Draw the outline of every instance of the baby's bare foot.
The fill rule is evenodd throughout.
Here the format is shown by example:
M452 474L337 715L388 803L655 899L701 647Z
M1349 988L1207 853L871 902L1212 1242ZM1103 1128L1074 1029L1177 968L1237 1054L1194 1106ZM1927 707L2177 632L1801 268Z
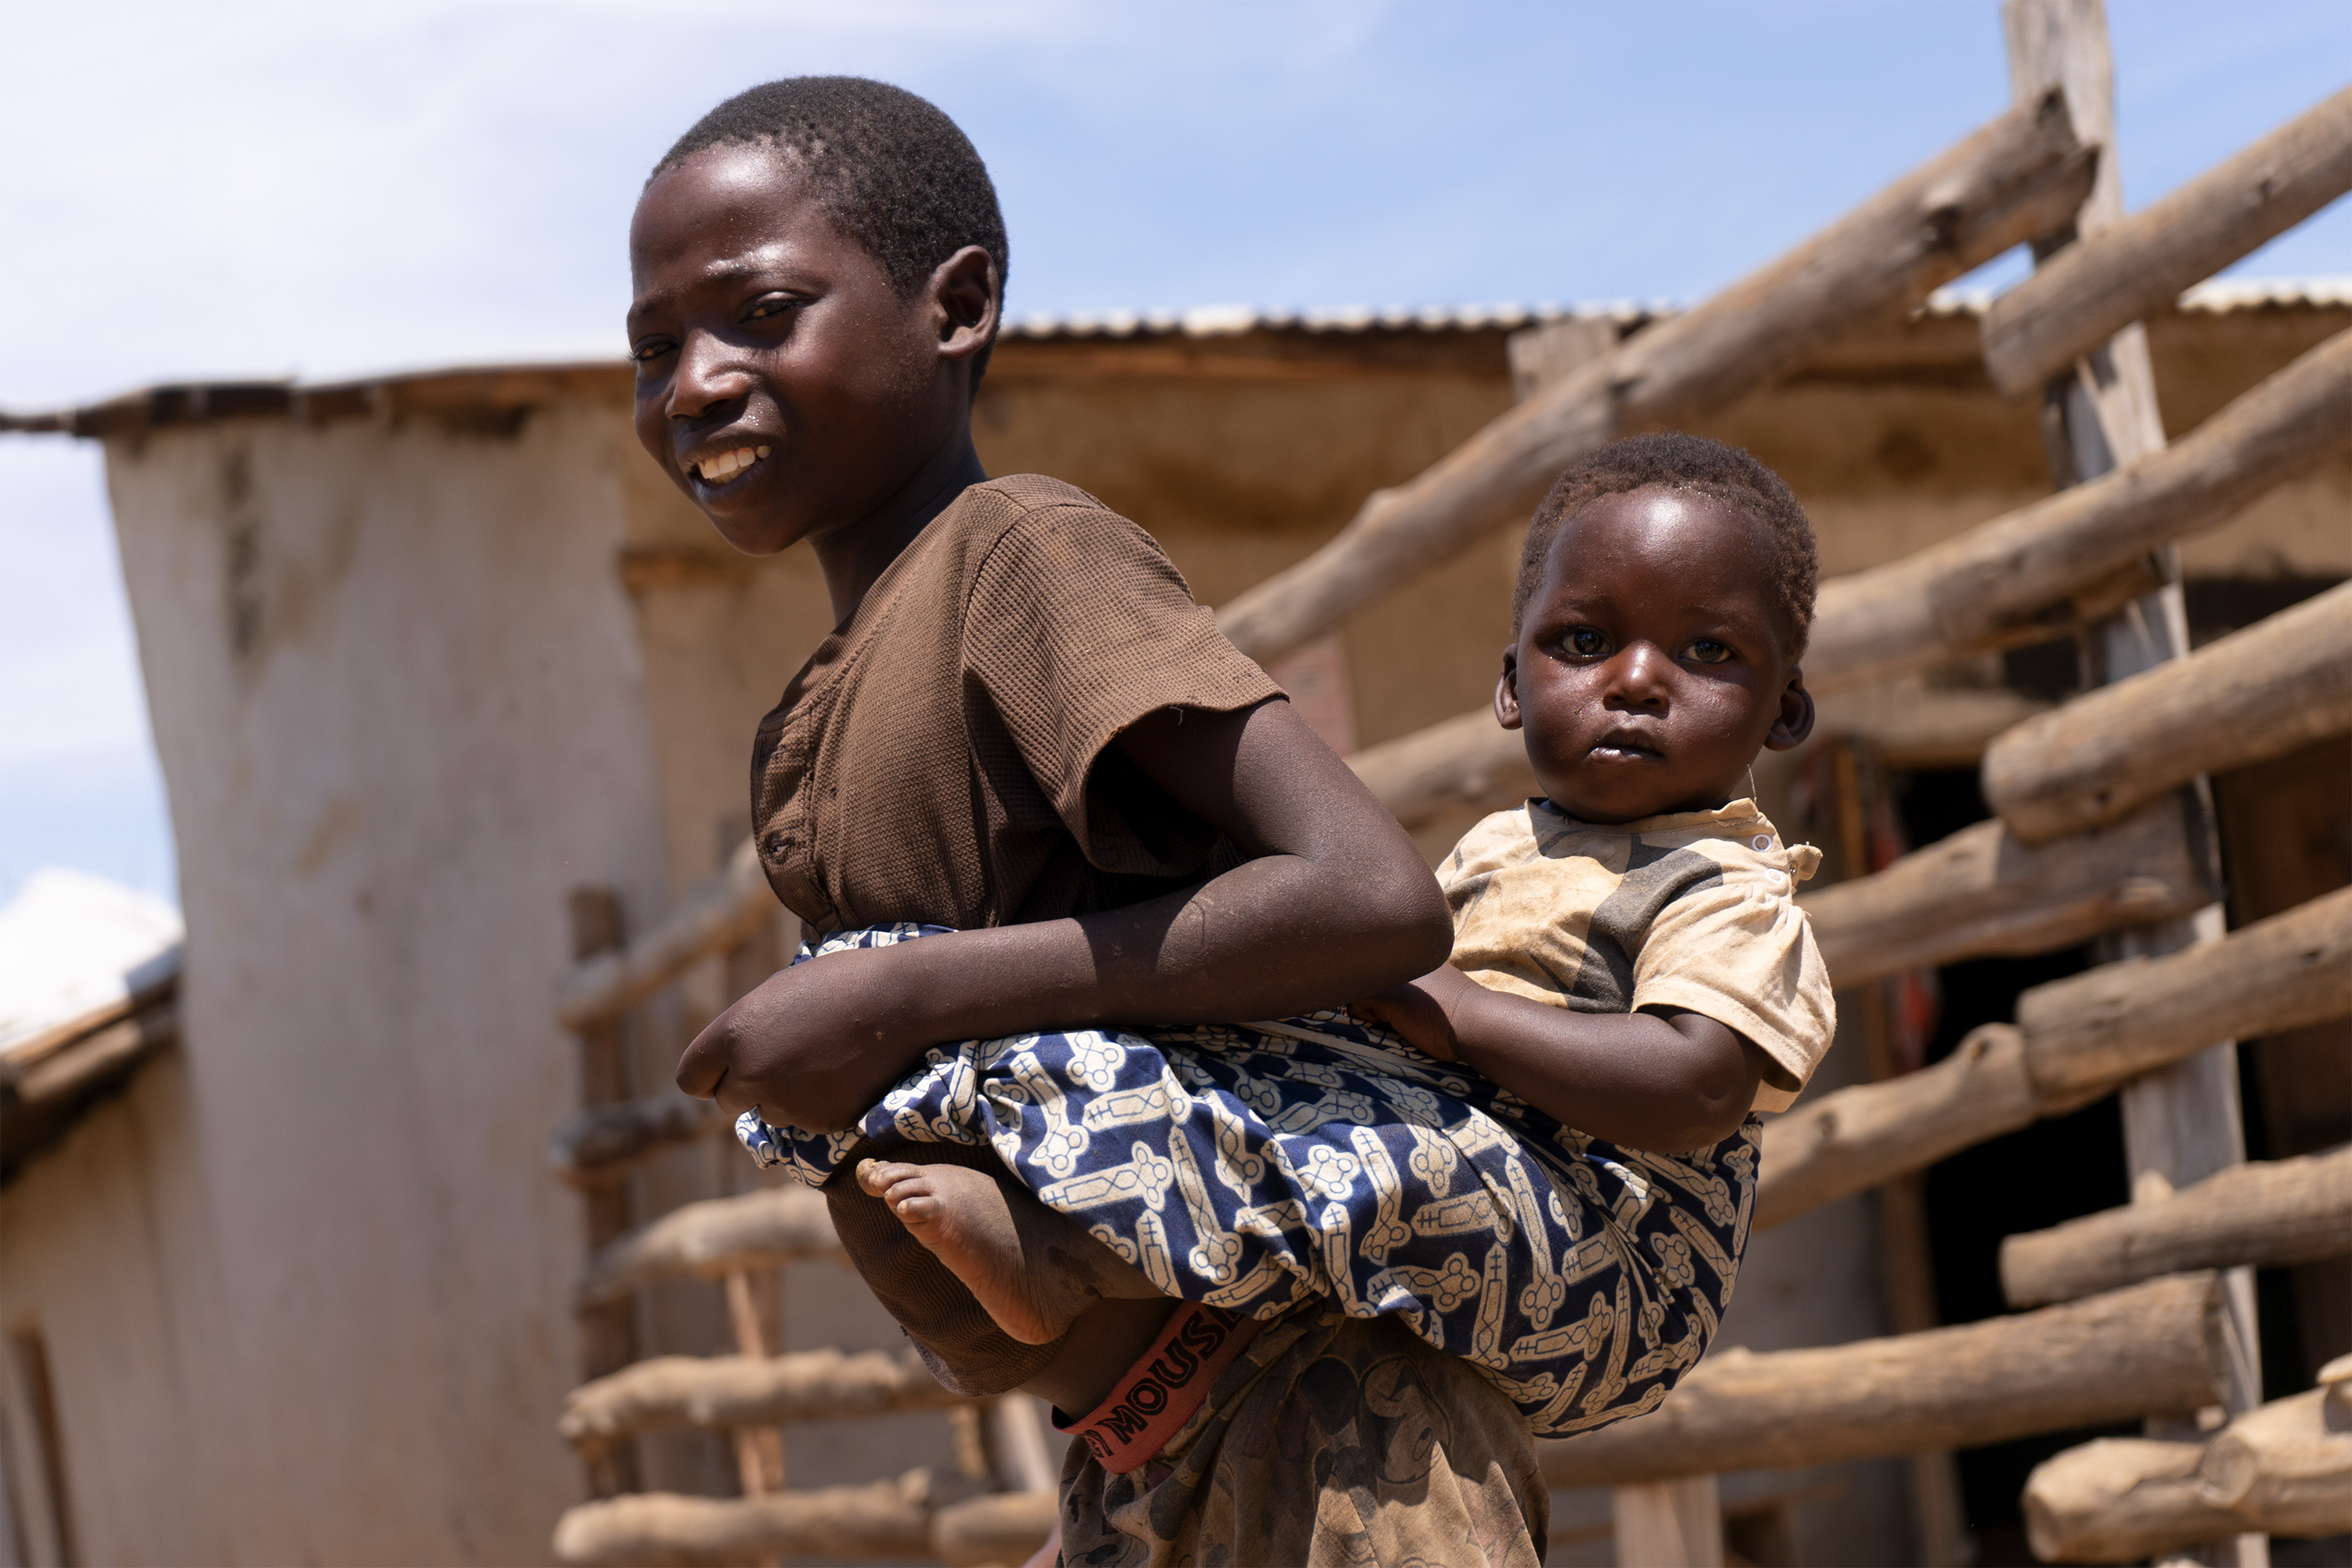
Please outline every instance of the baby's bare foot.
M867 1159L856 1171L862 1190L886 1202L901 1222L958 1277L1007 1335L1026 1343L1045 1344L1058 1339L1082 1312L1104 1298L1146 1298L1162 1294L1140 1273L1071 1219L1045 1207L1032 1194L982 1170L950 1164L917 1164Z

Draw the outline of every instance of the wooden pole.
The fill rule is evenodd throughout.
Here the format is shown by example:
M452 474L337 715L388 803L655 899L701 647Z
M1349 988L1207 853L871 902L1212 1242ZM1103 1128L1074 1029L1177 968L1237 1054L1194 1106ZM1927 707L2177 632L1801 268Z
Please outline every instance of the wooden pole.
M2340 889L2207 944L2162 956L2127 960L2030 990L2019 999L2019 1024L1980 1026L1946 1060L1885 1082L1859 1085L1808 1100L1766 1123L1753 1225L1767 1229L1822 1204L1875 1186L2038 1119L2064 1114L2201 1050L2217 1033L2263 1036L2352 1015L2352 889Z
M1337 538L1300 563L1252 588L1219 610L1219 626L1246 653L1265 663L1314 637L1531 505L1568 462L1620 434L1654 422L1683 423L1786 375L1839 331L1908 312L1942 283L2067 218L2091 183L2097 153L2077 137L2065 104L2055 97L2011 110L1903 178L1806 242L1689 312L1639 331L1597 363L1552 385L1490 423L1453 453L1402 486L1375 492Z
M2008 1236L2000 1244L2000 1268L2005 1296L2011 1307L2029 1307L2077 1298L2168 1273L2238 1266L2273 1268L2352 1256L2352 1144L2326 1153L2232 1167L2166 1197L2080 1218L2042 1231Z
M578 1289L578 1300L588 1306L614 1300L656 1279L680 1278L724 1279L737 1272L772 1269L798 1261L844 1258L825 1199L816 1190L796 1185L758 1189L734 1196L687 1204L646 1226L613 1241L587 1260Z
M1982 764L1985 798L2020 840L2032 845L2102 825L2204 773L2221 772L2287 755L2319 739L2352 731L2352 584L2346 584L2190 653L2109 685L2011 731L1992 743Z
M2135 1195L2178 1189L2245 1160L2234 1041L2223 1040L2193 1057L2126 1085L2121 1099L2127 1160ZM2165 441L2144 330L2135 322L2078 361L2044 390L2044 430L2056 485L2074 486L2161 454ZM2002 14L2016 103L2038 102L2053 89L2063 91L2085 138L2114 148L2113 63L2100 0L2004 0ZM2189 651L2176 552L2168 548L2161 559L2167 585L2129 604L2123 616L2087 635L2085 658L2098 682L2116 681ZM2241 1269L2225 1276L2228 1380L2220 1405L2232 1414L2251 1409L2262 1400L2252 1272ZM2117 161L2108 157L2073 225L2036 236L2036 261L2045 261L2079 237L2095 237L2124 218ZM2097 950L2104 960L2171 952L2220 938L2224 922L2218 904L2198 913L2102 942ZM2267 1550L2260 1536L2213 1546L2207 1558L2243 1568L2267 1568ZM2208 809L2197 826L2208 862L2218 864L2218 841ZM2352 431L2352 399L2339 399L2333 421ZM2176 1421L2149 1427L2159 1437L2182 1429Z
M724 870L693 887L670 915L633 943L618 943L583 954L557 983L556 1013L560 1023L573 1029L622 1014L653 995L704 958L754 941L764 927L772 930L779 910L752 842L747 838L730 855Z
M2209 1405L2218 1397L2222 1377L2212 1340L2220 1288L2210 1274L2169 1278L2067 1305L1919 1333L1813 1349L1753 1353L1735 1349L1712 1352L1693 1367L1656 1410L1576 1436L1539 1443L1538 1455L1552 1486L1619 1485L1760 1468L1801 1468L1839 1460L1975 1446Z
M2220 525L2270 489L2308 469L2352 439L2352 330L2323 342L2231 403L2169 448L2144 437L2084 451L2085 468L2054 494L1886 566L1832 579L1822 585L1804 668L1810 687L1827 691L1939 665L1970 654L2051 639L2077 626L2112 616L2158 586L2145 558L2181 538ZM2143 381L2147 370L2144 335L2137 326L2116 340L2116 351L2062 390L2061 408L2080 405L2085 420L2093 398ZM2135 404L2116 397L2119 418L2141 419Z
M2352 1533L2352 1402L2340 1381L2242 1414L2208 1439L2105 1439L2065 1451L2035 1468L2023 1498L2030 1543L2042 1560L2084 1563L2169 1562L2181 1548L2245 1531L2320 1538Z
M2102 1097L2119 1084L2166 1072L2198 1051L2201 1042L2233 1035L2260 1037L2352 1014L2352 889L2340 889L2206 943L2161 954L2137 954L2030 990L2020 996L2016 1017L2026 1040L2027 1063L2037 1098L2061 1113Z
M550 1165L560 1179L584 1191L625 1180L637 1165L669 1148L700 1140L725 1125L726 1119L712 1102L691 1099L673 1089L651 1096L583 1108L551 1133L547 1150Z
M625 1035L619 1016L605 1016L578 1027L581 1102L586 1111L627 1100L630 1092ZM625 1300L584 1307L579 1311L580 1364L583 1379L593 1380L614 1373L636 1359L638 1345L634 1302ZM618 891L605 885L574 889L568 900L575 959L584 960L622 949L625 936ZM585 1214L584 1240L591 1256L631 1228L634 1194L625 1181L608 1181L582 1188ZM591 1495L602 1498L635 1490L639 1484L638 1457L633 1443L608 1443L588 1457Z
M2105 931L2146 925L2208 905L2218 890L2208 862L2197 855L2179 805L2162 801L2112 826L2038 847L2023 846L1997 820L1978 824L1901 858L1881 871L1801 896L1832 983L1844 988L1907 969L1940 966L1973 956L2036 954L2075 945Z
M727 1430L793 1421L848 1418L900 1410L948 1408L966 1402L940 1386L913 1351L845 1352L825 1349L765 1356L667 1356L646 1359L571 1392L558 1426L559 1436L578 1447L604 1447L642 1432L687 1426Z
M929 1556L934 1516L929 1505L928 1472L916 1469L896 1479L782 1493L758 1499L718 1499L656 1493L622 1497L574 1507L560 1518L551 1543L555 1559L566 1564L606 1564L625 1568L647 1563L724 1563L783 1553L833 1558L918 1560Z
M1982 323L1985 363L1998 389L2010 397L2032 395L2116 334L2352 189L2352 89L2345 89L2144 210L2120 218L2052 256L2032 277L1995 299Z

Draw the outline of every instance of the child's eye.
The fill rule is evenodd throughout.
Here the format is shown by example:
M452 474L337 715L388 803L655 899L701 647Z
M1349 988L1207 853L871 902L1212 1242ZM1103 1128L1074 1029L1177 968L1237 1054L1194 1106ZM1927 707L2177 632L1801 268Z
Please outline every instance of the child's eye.
M1712 639L1702 638L1695 641L1688 651L1688 657L1695 662L1712 665L1727 662L1734 657L1734 650L1727 645Z
M664 339L649 339L632 345L628 357L634 362L643 364L661 357L674 351L675 345L671 341Z
M1600 657L1607 651L1608 640L1604 635L1591 627L1577 627L1569 632L1564 639L1564 644L1570 652L1579 657L1589 658Z
M783 295L771 295L755 301L745 312L745 320L771 319L782 314L800 302L796 299Z

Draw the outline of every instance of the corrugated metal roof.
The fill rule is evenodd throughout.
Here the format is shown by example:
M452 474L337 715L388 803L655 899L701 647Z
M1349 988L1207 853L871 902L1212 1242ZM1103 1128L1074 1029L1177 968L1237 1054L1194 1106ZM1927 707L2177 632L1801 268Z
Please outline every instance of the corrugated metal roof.
M1008 321L1005 337L1031 341L1060 341L1150 336L1203 339L1267 331L1347 334L1381 331L1428 332L1517 329L1570 319L1605 320L1622 325L1637 324L1683 309L1674 302L1626 300L1570 305L1511 303L1422 307L1347 307L1309 310L1227 304L1173 310L1033 313Z
M1560 304L1555 302L1477 304L1425 307L1365 306L1307 310L1227 304L1173 310L1033 313L1008 321L1005 337L1029 341L1117 340L1140 336L1205 339L1268 330L1337 335L1370 331L1452 331L1517 329L1570 319L1606 320L1625 327L1679 313L1688 307L1677 300L1624 300ZM2182 311L2207 314L2267 308L2323 308L2352 305L2352 274L2302 279L2210 280L2190 289L2178 301ZM1923 311L1945 318L1981 315L1995 297L1992 289L1943 289L1932 293Z
M459 364L320 384L222 381L157 385L76 408L21 414L0 409L0 430L107 435L121 429L269 415L328 418L362 410L411 411L460 417L467 409L520 407L545 398L557 382L598 384L627 369L618 359L530 363ZM1680 313L1685 307L1670 301L1622 300L1566 305L1549 303L1302 310L1224 304L1177 310L1032 314L1013 319L1004 330L1007 341L1039 343L1230 338L1260 332L1339 336L1504 331L1573 319L1607 321L1624 330ZM2185 314L2214 315L2265 310L2352 307L2352 274L2302 279L2214 280L2189 289L2177 304ZM1920 314L1937 320L1980 315L1993 298L1990 290L1946 289L1932 294Z

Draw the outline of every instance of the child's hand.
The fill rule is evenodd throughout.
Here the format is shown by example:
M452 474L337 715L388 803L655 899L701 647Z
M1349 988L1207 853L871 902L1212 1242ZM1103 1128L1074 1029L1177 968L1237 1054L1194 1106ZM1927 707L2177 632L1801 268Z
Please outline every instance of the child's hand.
M1349 1005L1349 1010L1360 1018L1385 1025L1425 1054L1448 1062L1462 1060L1452 1009L1464 998L1464 988L1475 993L1475 984L1448 963L1418 979Z
M894 1048L907 1024L884 973L891 949L842 951L777 972L711 1022L688 1047L679 1064L676 1082L689 1096L715 1099L730 1116L756 1105L770 1124L831 1132L850 1126L905 1071L905 1050Z

